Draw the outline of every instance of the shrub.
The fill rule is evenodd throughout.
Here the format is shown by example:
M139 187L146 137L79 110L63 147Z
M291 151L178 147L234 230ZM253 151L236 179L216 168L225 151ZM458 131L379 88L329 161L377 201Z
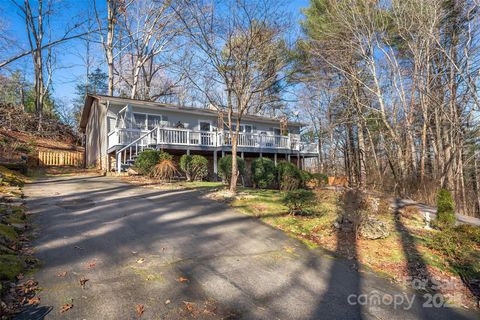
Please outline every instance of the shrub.
M146 175L150 175L154 167L155 166L164 160L172 160L173 156L164 151L150 150L146 150L141 152L135 162L135 166L139 171L142 174Z
M208 174L208 160L204 157L200 155L182 155L180 159L180 168L184 171L188 181L194 181L198 179L204 179Z
M227 182L230 181L231 177L232 165L232 157L233 156L230 155L223 157L219 160L218 165L218 171L220 176L223 180ZM237 157L238 170L240 174L240 176L244 176L245 174L246 164L245 166L245 161L239 157Z
M305 188L307 187L307 183L313 179L313 175L309 172L304 170L299 169L301 180L301 185L304 189Z
M436 251L438 251L447 257L447 261L452 268L459 274L467 278L476 278L480 277L480 255L478 251L478 247L480 238L480 227L468 225L460 225L455 227L446 229L436 233L432 238L427 240L427 246Z
M444 189L440 189L437 195L437 222L440 227L453 227L456 221L455 210L455 205L451 194L449 190Z
M294 190L287 193L283 199L283 204L289 208L289 213L294 214L298 213L305 212L311 207L312 207L315 201L315 195L313 191L300 189L298 190Z
M275 181L276 175L276 170L274 162L270 159L264 157L255 159L252 163L252 180L254 184L254 187L265 188L272 185Z
M160 162L154 166L151 172L151 176L158 179L163 180L172 180L176 173L177 173L177 169L173 160L165 159Z
M282 161L277 166L277 181L278 185L281 190L294 190L299 188L302 184L302 175L299 169L293 164L288 162Z
M312 179L315 179L317 182L319 186L323 186L327 184L328 182L328 176L324 174L320 173L313 173L312 175Z

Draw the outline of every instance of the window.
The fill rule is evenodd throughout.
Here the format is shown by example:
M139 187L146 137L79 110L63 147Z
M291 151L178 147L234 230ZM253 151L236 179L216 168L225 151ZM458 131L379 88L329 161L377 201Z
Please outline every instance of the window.
M278 128L274 128L274 135L278 135L277 136L281 135L281 130Z
M116 129L116 124L117 120L113 117L109 116L107 118L107 132L111 132Z
M145 114L133 113L133 119L132 128L135 129L145 130L146 126L146 116Z
M240 133L251 133L253 132L252 127L251 125L240 125L239 130ZM235 131L236 129L236 125L232 124L232 131ZM225 124L224 129L226 131L228 131L228 128Z
M148 130L151 130L154 129L159 123L160 125L161 117L160 115L148 115L148 121L147 119L148 126Z
M200 127L200 131L211 131L211 126L209 122L201 122L199 123Z

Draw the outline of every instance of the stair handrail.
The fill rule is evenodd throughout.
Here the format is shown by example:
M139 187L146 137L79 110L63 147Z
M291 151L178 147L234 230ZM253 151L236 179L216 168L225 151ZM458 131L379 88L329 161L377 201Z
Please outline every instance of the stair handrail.
M143 139L150 134L158 129L158 126L154 126L156 127L154 128L148 132L141 136L135 140L117 151L117 153L120 153L128 148L132 146L136 143L137 143Z

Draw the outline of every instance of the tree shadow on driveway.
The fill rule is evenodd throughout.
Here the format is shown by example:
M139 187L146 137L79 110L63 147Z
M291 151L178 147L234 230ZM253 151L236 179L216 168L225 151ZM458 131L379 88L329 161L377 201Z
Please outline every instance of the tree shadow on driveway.
M424 318L423 314L414 313L410 310L396 310L391 306L380 306L376 310L357 304L349 304L348 297L377 289L382 292L400 292L400 289L369 273L360 273L351 268L352 261L332 258L307 249L304 245L281 232L234 211L222 203L212 201L196 190L157 190L120 183L110 178L86 179L45 184L40 191L34 185L27 186L28 204L38 228L35 244L37 257L43 261L43 266L35 276L43 289L39 294L43 306L54 306L48 318L77 318L128 319L135 318L135 304L145 305L144 319L157 317L169 319L190 318L299 319L360 319L374 316L397 318ZM440 319L458 317L456 311L431 312ZM73 308L61 316L58 309L68 299L73 299ZM85 288L81 287L78 282L81 277L89 278ZM64 278L57 275L62 272L68 272Z

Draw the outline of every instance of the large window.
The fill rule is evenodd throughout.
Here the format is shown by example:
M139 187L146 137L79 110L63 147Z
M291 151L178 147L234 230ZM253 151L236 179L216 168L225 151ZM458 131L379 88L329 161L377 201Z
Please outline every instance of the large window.
M165 116L149 114L139 113L133 113L131 129L146 130L151 130L155 128L155 127L163 122L168 121L168 118Z
M146 126L146 114L133 113L133 119L132 128L135 129L145 130Z
M149 113L147 122L148 124L148 130L152 130L153 129L159 124L160 124L161 120L161 116L159 115L150 115Z
M250 125L240 125L239 130L240 133L252 133L253 131L252 126ZM232 124L232 131L235 131L236 129L236 125ZM226 131L228 131L228 128L225 124L224 129Z

